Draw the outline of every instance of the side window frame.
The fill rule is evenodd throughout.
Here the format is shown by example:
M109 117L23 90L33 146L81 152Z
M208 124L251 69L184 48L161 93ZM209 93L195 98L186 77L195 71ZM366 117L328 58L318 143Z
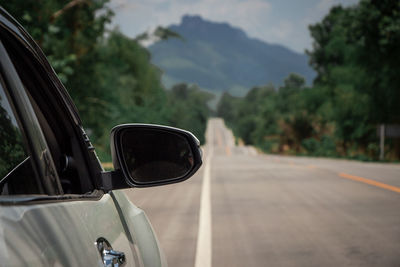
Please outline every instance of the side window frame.
M18 195L35 194L44 194L44 190L32 158L32 154L27 143L27 139L20 120L17 114L16 110L6 86L1 71L0 74L0 87L2 97L1 101L3 102L2 107L7 113L11 121L15 123L15 128L20 136L19 145L23 147L24 153L20 160L26 158L17 165L13 164L9 166L12 168L7 168L8 173L4 176L4 172L0 178L0 183L1 197ZM23 178L25 182L17 189L18 193L14 191L14 184L23 182L19 179L20 175L26 175L27 177ZM11 190L9 193L9 184L11 184ZM6 158L1 159L6 161ZM11 144L19 146L14 143ZM23 172L25 167L25 173ZM19 181L14 181L16 179ZM10 179L14 180L10 181Z
M80 120L76 113L71 112L75 108L70 106L72 103L65 89L57 87L57 81L61 85L54 73L45 68L48 63L45 58L39 59L11 36L7 36L6 41L6 48L13 62L19 76L24 86L45 138L55 165L64 193L75 197L82 194L86 196L96 189L99 189L96 178L98 173L102 170L96 155L94 149L80 124Z
M62 188L59 179L50 151L45 138L38 121L23 84L1 40L0 41L0 66L0 70L4 80L6 88L16 109L17 114L16 114L21 122L34 163L40 181L44 189L44 193L48 195L59 195L63 194Z

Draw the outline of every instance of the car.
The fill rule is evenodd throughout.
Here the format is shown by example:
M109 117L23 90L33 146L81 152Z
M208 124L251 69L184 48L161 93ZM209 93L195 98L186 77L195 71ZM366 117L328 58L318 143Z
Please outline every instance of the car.
M132 204L121 189L165 185L189 179L202 165L202 156L199 141L191 132L166 126L143 124L130 124L118 125L111 130L111 148L114 170L108 172L103 169L92 144L82 125L75 105L39 47L19 23L0 6L0 203L0 266L166 266L166 262L154 231L144 211Z

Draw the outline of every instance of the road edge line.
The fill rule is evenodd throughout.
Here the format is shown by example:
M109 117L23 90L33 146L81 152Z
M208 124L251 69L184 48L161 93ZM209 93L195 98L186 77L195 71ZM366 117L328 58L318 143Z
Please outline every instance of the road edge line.
M212 242L211 219L211 192L210 188L211 172L211 160L213 153L213 148L214 147L210 146L209 154L205 163L204 176L203 176L201 196L200 208L199 217L199 226L197 238L196 254L195 261L195 267L211 267L212 251Z

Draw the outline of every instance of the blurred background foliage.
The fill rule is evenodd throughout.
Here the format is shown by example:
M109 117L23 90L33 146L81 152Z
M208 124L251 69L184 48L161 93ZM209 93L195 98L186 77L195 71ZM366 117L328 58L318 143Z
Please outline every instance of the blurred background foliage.
M72 97L79 111L85 127L93 142L101 159L107 161L111 160L109 150L109 133L111 128L117 124L133 122L164 124L186 129L193 132L204 144L204 135L207 119L210 113L207 103L212 96L192 86L180 84L170 90L166 90L161 83L161 71L150 63L150 53L135 40L124 35L117 29L111 29L107 28L113 18L113 12L107 5L110 0L14 0L12 1L0 1L1 5L18 20L39 44ZM157 33L162 40L172 37L180 39L180 36L159 26Z
M318 73L312 87L306 89L303 77L291 73L282 86L277 89L270 85L253 88L244 98L236 98L226 93L222 97L217 111L233 129L237 136L241 137L245 143L254 145L268 152L351 158L363 160L377 160L379 153L377 130L378 124L400 124L400 77L398 73L400 69L400 2L388 0L377 1L369 0L362 0L355 6L344 8L340 6L332 8L329 14L320 22L309 27L314 42L311 50L306 52L310 58L310 64ZM398 160L400 156L400 143L398 139L386 139L386 159Z
M217 115L223 117L238 138L267 152L337 157L346 157L364 160L377 160L379 153L378 138L375 128L380 124L400 124L400 118L400 13L400 2L391 0L362 0L356 5L344 8L340 6L334 7L322 21L309 27L314 43L308 54L311 66L317 71L317 77L311 87L306 87L304 78L294 73L289 75L277 89L274 85L255 86L242 98L232 96L228 93L223 94L216 110ZM150 63L150 54L137 40L126 37L117 29L108 29L114 13L108 6L109 0L15 0L0 2L2 6L20 22L40 45L76 103L85 126L97 148L98 153L103 160L109 160L109 130L119 123L136 122L165 124L190 130L204 143L204 133L208 117L213 114L206 103L214 96L193 85L178 84L166 91L161 82L162 71ZM400 139L386 139L386 159L400 159ZM159 28L161 39L182 38L173 32Z

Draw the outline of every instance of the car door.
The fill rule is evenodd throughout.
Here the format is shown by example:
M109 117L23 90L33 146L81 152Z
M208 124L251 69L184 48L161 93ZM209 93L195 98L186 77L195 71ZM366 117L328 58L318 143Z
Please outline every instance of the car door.
M57 81L49 73L48 67L43 65L21 41L8 29L2 28L0 32L0 80L1 102L0 117L11 133L3 140L9 152L1 156L0 161L0 182L0 266L103 266L105 253L112 250L112 255L107 255L113 260L117 258L125 262L127 266L143 266L143 261L136 244L130 233L133 226L125 221L123 213L130 209L141 214L134 206L126 207L127 201L121 193L106 194L100 189L96 176L102 171L93 148L83 129L79 127L79 120L66 94L56 89ZM124 209L117 201L124 202Z

